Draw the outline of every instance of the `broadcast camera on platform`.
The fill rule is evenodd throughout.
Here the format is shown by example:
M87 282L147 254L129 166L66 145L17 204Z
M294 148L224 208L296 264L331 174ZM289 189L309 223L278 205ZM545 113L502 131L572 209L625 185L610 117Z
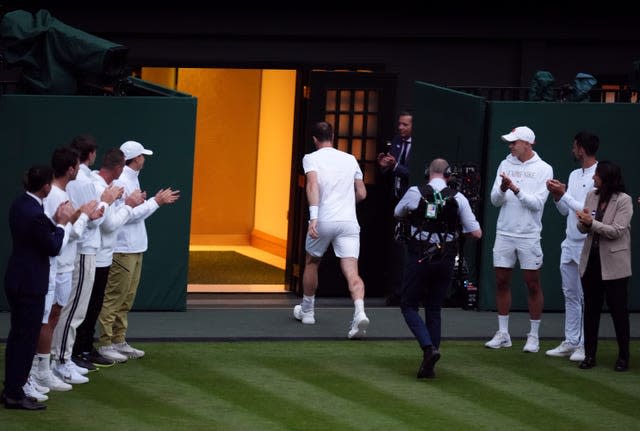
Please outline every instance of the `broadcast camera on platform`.
M463 194L468 200L474 213L478 214L479 206L481 199L481 181L480 170L477 164L469 162L455 162L450 164L451 176L447 184L450 187Z
M478 290L477 285L468 279L469 275L469 269L463 248L464 236L460 236L460 242L459 252L456 258L452 282L445 296L445 306L461 307L465 309L476 309L478 302ZM468 200L474 214L479 214L482 199L481 190L481 179L480 170L477 164L469 162L454 162L450 164L451 175L448 182L448 186L463 194Z

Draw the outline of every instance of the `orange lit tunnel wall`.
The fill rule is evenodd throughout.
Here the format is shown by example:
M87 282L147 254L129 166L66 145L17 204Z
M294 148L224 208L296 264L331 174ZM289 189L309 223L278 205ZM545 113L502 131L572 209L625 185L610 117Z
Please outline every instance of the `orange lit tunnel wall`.
M285 257L287 232L291 157L296 72L289 70L205 69L186 68L142 68L142 78L160 84L178 90L198 97L191 225L191 244L249 244Z
M207 69L180 69L178 75L178 89L198 97L192 212L191 223L191 235L216 235L219 241L234 243L248 243L254 222L255 189L260 108L261 70Z
M251 244L272 253L285 257L288 222L290 180L294 114L296 72L291 70L263 70L262 79L257 178L254 228L251 237Z

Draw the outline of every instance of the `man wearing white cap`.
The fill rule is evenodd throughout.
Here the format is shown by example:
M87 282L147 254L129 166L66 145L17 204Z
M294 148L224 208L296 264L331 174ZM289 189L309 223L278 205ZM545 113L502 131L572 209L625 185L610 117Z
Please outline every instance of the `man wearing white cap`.
M528 305L531 325L523 351L534 353L539 351L539 327L543 304L543 295L541 287L539 270L542 265L543 255L540 240L542 214L549 193L545 183L553 177L553 168L542 160L532 148L535 142L535 134L529 127L521 126L502 136L502 140L508 143L511 153L500 163L491 193L491 203L500 208L497 224L496 236L493 252L493 260L496 279L496 300L499 328L494 337L484 346L495 349L512 346L508 327L511 298L510 284L512 271L518 259L528 291Z
M110 268L101 311L98 318L100 334L98 351L102 356L120 363L129 358L141 358L145 352L129 345L126 341L126 332L128 325L127 315L134 302L140 278L143 253L147 250L148 242L145 224L145 219L155 212L161 205L173 203L179 198L179 192L168 188L159 190L154 197L145 201L145 203L134 208L128 221L119 229L113 255L113 263ZM118 180L113 181L124 187L124 198L141 188L137 177L145 162L145 155L153 155L152 151L135 141L128 141L119 146L125 157L125 166Z

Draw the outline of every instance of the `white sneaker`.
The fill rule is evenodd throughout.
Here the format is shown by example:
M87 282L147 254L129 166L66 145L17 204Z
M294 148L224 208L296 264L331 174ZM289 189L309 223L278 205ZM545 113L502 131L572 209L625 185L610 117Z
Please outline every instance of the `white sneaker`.
M142 358L145 354L145 352L139 349L137 349L131 346L125 341L121 343L117 343L111 344L117 352L126 357L133 359Z
M79 366L72 360L69 361L69 362L74 369L75 369L77 373L81 375L85 375L88 374L89 370L86 368Z
M26 384L23 386L23 390L26 396L35 398L38 402L42 402L48 400L48 396L37 391L30 382L30 379L28 379Z
M44 372L43 371L39 371L33 376L33 380L38 384L42 386L46 387L53 391L68 391L72 389L72 385L66 383L61 380L49 369Z
M565 357L570 356L574 353L578 346L572 344L564 340L560 345L553 349L545 351L545 354L549 356L556 357Z
M366 335L366 331L368 327L370 322L368 318L364 312L362 312L354 316L350 329L348 333L348 339L356 339L364 337Z
M581 362L585 359L585 355L584 346L579 346L571 355L569 359L571 361L577 362Z
M50 388L38 384L34 379L32 375L29 375L27 383L31 385L35 390L42 394L46 394L50 392Z
M81 384L86 383L90 380L88 378L78 373L75 368L72 364L72 360L64 363L56 363L53 367L54 372L63 382L71 384Z
M98 348L98 353L102 356L117 363L121 363L126 362L128 358L124 355L120 353L115 349L113 345L105 345L107 346L102 346Z
M527 341L524 347L523 346L523 351L526 352L535 353L539 351L539 340L538 336L531 334L527 334Z
M509 333L501 331L497 331L494 336L491 340L485 343L485 346L489 348L496 349L507 347L511 347L512 344Z
M293 310L293 314L296 319L300 321L304 324L314 324L316 323L314 315L314 310L307 312L302 311L302 306L300 305L296 305Z

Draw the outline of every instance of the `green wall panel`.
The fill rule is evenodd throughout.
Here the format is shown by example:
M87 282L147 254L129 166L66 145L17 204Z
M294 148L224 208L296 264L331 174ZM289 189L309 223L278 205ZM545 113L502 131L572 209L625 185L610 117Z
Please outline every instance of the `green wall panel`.
M580 166L573 160L571 149L573 137L578 131L585 129L598 134L602 142L597 158L611 160L621 165L628 192L634 199L640 195L640 176L635 173L640 160L639 140L640 130L640 104L510 102L487 102L482 98L461 93L426 83L416 82L414 86L414 134L416 145L411 161L412 184L422 183L425 164L435 157L443 157L452 162L472 162L480 164L482 173L481 202L477 216L483 228L483 238L475 244L467 242L465 250L471 272L469 278L479 282L480 309L495 310L495 284L492 260L492 254L498 211L490 202L490 188L494 181L498 164L509 153L507 145L499 137L518 125L527 125L534 130L538 142L534 148L553 168L555 177L566 183L570 172ZM542 286L545 298L545 311L564 311L564 305L559 268L560 246L565 234L566 222L549 197L543 215L542 243L544 255L542 271ZM516 269L512 280L513 310L527 310L526 290L520 270ZM631 309L640 311L640 294L632 278L630 284ZM637 215L632 220L632 249L637 251L640 240L635 233L640 226ZM632 256L634 273L640 272L640 260Z
M135 310L186 310L186 296L195 132L196 99L191 97L131 97L3 95L0 99L0 141L4 154L1 163L3 174L2 186L5 192L0 199L0 209L4 222L0 223L0 273L4 274L11 243L7 219L8 209L13 198L22 191L21 180L24 171L32 164L48 164L53 149L58 146L67 145L74 136L85 133L94 135L99 143L97 162L92 168L99 168L105 149L118 146L126 140L138 140L155 153L148 157L140 176L141 185L150 198L160 189L167 186L181 190L181 197L175 204L159 208L146 222L150 245L144 257L142 278L134 306ZM3 288L0 297L0 309L7 310Z
M443 157L451 163L473 163L481 167L483 157L484 131L486 102L483 98L417 81L414 86L416 103L414 109L414 142L418 145L412 146L412 155L410 159L411 184L415 185L424 182L424 173L426 165L434 158ZM477 283L479 278L477 265L480 241L466 241L464 249L465 260L469 269L469 279ZM481 222L481 205L475 214Z
M580 166L573 159L571 148L573 137L579 130L587 129L599 135L601 142L598 160L608 159L621 165L628 193L635 199L640 193L640 177L635 170L640 162L640 152L638 148L640 132L640 105L635 104L509 102L489 102L488 108L486 160L484 214L484 237L482 241L482 266L480 288L480 307L486 309L495 310L495 283L492 265L492 249L495 238L495 226L499 210L490 203L489 193L495 177L498 164L509 152L507 146L499 137L518 125L528 125L535 133L537 142L533 148L554 170L554 177L566 183L570 172ZM544 261L542 269L542 286L545 298L545 311L564 311L564 302L559 271L560 245L565 235L566 220L558 212L550 196L543 214L542 244L544 255ZM526 290L520 270L516 269L512 280L513 310L527 310ZM632 277L630 284L631 309L640 309L640 295ZM640 240L635 232L639 231L639 216L632 218L632 250L637 250ZM640 269L640 260L633 257L633 272L637 274Z

